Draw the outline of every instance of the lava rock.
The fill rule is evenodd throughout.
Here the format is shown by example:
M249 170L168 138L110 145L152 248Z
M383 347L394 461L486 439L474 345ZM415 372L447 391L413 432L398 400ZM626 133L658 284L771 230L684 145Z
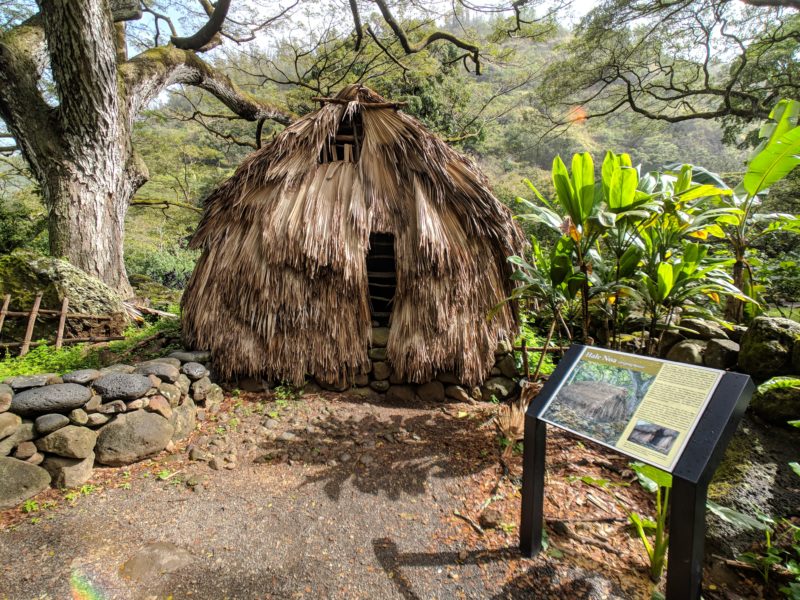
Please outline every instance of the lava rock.
M10 409L12 397L13 397L13 391L11 387L5 384L0 384L0 413L6 412Z
M499 370L502 375L508 378L513 379L519 376L514 357L511 355L506 355L499 360L495 365Z
M384 347L375 347L377 348L372 348L368 351L368 355L371 360L378 361L383 361L387 360L387 349Z
M107 403L103 403L98 409L97 412L102 414L111 415L116 414L123 413L127 411L127 406L124 401L120 400L115 400Z
M485 382L481 389L482 397L483 401L490 401L493 396L499 400L503 400L509 398L514 392L516 388L516 383L511 379L501 376L492 377Z
M169 354L169 358L175 358L181 361L182 363L191 362L207 363L211 359L211 355L209 351L199 350L193 351L177 351Z
M681 320L680 324L682 329L691 331L684 331L684 335L694 339L708 340L717 339L728 339L728 334L717 324L712 322L699 319L694 319L688 318Z
M172 573L190 564L194 559L191 553L173 544L164 542L157 542L145 546L135 555L121 566L120 572L127 578L145 582L149 582L167 573Z
M164 396L158 395L154 395L149 398L147 409L148 411L157 413L167 419L172 419L173 411L169 401Z
M62 414L52 413L54 414L47 414L37 417L35 421L36 432L42 436L49 434L70 424L70 421L68 417Z
M390 329L385 327L373 327L371 333L371 347L386 347L388 344Z
M197 362L186 362L181 368L181 373L187 376L190 380L195 381L209 376L210 374L209 370L203 365Z
M170 405L170 406L175 407L180 403L181 393L180 389L175 385L168 383L163 383L158 388L159 394L166 398Z
M88 415L87 425L91 427L96 427L104 425L110 421L111 417L107 415L99 413L93 413Z
M384 362L374 362L372 371L374 380L385 380L389 378L392 372L392 368L388 363Z
M63 457L83 459L91 455L93 449L97 438L97 433L88 428L71 425L66 426L36 441L36 446L40 451L58 455Z
M64 383L73 383L83 385L87 385L101 376L100 371L95 369L84 369L73 371L62 376Z
M15 393L34 388L46 386L51 379L59 376L54 373L46 373L44 374L22 376L17 376L8 378L3 382L12 388Z
M50 485L51 478L48 472L42 468L21 460L0 455L0 509L12 508L43 491Z
M42 467L50 474L53 486L61 488L75 488L82 485L91 478L95 459L94 453L82 459L77 459L58 456L48 456L43 462Z
M370 379L368 374L362 374L358 374L354 376L353 381L354 385L361 387L368 386Z
M506 339L501 339L503 340L498 341L498 344L495 350L495 356L498 357L505 354L510 354L512 351L512 345L510 341Z
M445 389L445 396L459 402L463 402L468 403L472 401L472 399L468 392L462 387L458 385L448 385Z
M167 363L154 361L152 362L143 363L136 368L135 373L143 375L154 375L164 382L173 383L176 381L180 374L179 369Z
M376 380L369 383L369 387L376 392L383 393L390 389L390 384L388 380Z
M68 412L72 409L82 407L91 397L91 391L85 387L72 383L62 383L27 390L14 395L11 404L11 411L24 416L35 414L59 412Z
M185 374L181 374L176 381L175 384L180 391L182 396L185 395L189 395L191 388L192 381Z
M90 399L82 408L88 413L96 412L102 404L102 400L103 400L101 396L94 394Z
M118 373L127 374L132 374L135 370L134 366L119 363L112 365L100 369L101 376Z
M191 395L195 401L201 403L205 402L209 389L212 384L208 377L204 377L194 382L191 386Z
M413 388L408 385L392 385L386 393L386 398L387 402L396 402L404 404L414 402L416 399L416 394Z
M703 359L705 365L712 368L724 370L732 368L736 366L740 349L740 345L730 339L713 339L708 342Z
M78 408L71 411L68 416L70 423L77 425L86 425L88 421L88 414L82 409Z
M450 372L445 372L437 374L437 380L447 385L460 385L460 382L458 378L454 373Z
M120 466L133 463L158 453L166 448L175 430L168 420L158 414L141 410L131 412L120 415L113 421L107 424L100 430L95 448L96 459L98 463L113 466Z
M16 449L13 456L18 459L23 460L27 460L33 457L37 453L37 449L35 444L31 441L26 441L19 444Z
M701 340L688 339L675 344L669 351L666 357L668 360L695 365L703 365L703 355L706 349L708 342Z
M0 413L0 439L6 438L12 435L22 423L21 417L12 413L6 412L4 413Z
M795 341L800 335L800 324L785 318L774 318L761 316L755 318L742 338L738 362L739 369L758 379L767 379L774 376L788 374L792 371L792 352Z
M13 433L4 439L0 440L0 456L8 456L14 448L18 446L18 444L35 439L35 427L33 421L23 420Z
M780 425L786 425L787 421L797 419L800 414L800 388L788 385L780 385L782 381L787 381L797 379L794 377L779 376L772 379L759 386L751 401L750 408L767 421Z
M146 362L151 363L159 362L168 364L180 370L182 362L178 359L173 357L168 356L166 357L161 357L153 359Z
M102 396L105 402L116 400L134 400L145 395L152 385L152 383L146 375L139 374L113 373L104 376L94 381L93 386L96 392Z
M222 389L219 385L215 384L211 384L208 390L206 397L206 403L211 406L218 405L222 402L224 398L224 394Z
M438 381L431 381L418 386L416 393L420 399L426 402L443 402L445 399L445 389L443 384Z

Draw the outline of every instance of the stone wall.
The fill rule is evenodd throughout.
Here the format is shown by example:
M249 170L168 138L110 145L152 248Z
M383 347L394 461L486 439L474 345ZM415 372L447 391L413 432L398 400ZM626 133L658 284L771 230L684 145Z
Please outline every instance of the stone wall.
M78 487L89 479L95 464L114 466L130 464L171 448L174 443L188 436L194 429L197 420L205 418L206 411L216 412L223 398L222 388L210 381L207 352L174 352L170 356L131 366L121 364L98 370L80 370L60 376L53 374L11 377L0 384L0 509L13 507L48 487Z
M490 376L482 386L471 387L462 384L453 373L441 373L432 381L420 384L411 384L402 380L396 376L388 359L386 347L388 342L389 328L383 327L372 327L372 346L369 351L370 365L367 373L356 376L353 381L333 383L317 379L307 390L312 391L318 386L325 390L341 392L350 390L357 395L361 393L367 395L373 392L385 394L388 401L407 402L419 399L425 402L443 402L448 399L461 402L477 400L489 401L493 397L499 400L508 399L518 392L518 381L519 376L510 344L504 341L498 347L495 353L496 362Z

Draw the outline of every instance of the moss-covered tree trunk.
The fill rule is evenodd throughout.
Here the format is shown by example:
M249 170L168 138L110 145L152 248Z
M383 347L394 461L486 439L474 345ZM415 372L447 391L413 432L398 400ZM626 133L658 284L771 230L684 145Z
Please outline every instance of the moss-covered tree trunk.
M251 120L269 118L287 124L291 116L242 92L226 77L216 72L194 52L208 46L209 41L223 21L230 1L221 0L206 26L191 38L173 38L174 45L150 49L128 60L123 25L115 25L109 0L40 0L40 12L23 23L0 34L0 114L39 183L48 213L51 254L67 258L71 263L98 278L128 298L132 292L123 263L124 226L127 209L136 190L147 180L147 171L130 144L134 118L144 106L170 84L181 83L207 89L238 115ZM55 98L43 83L43 76L49 66L55 86Z

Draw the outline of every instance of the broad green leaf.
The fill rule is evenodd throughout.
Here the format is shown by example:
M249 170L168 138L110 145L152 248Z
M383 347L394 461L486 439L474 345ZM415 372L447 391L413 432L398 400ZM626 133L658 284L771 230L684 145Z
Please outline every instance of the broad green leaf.
M708 499L706 505L708 510L724 521L734 525L747 531L756 530L764 531L770 528L764 523L756 518L727 507L722 506Z
M796 462L793 462L789 463L790 468L794 471L794 473L800 476L800 463Z
M544 197L535 186L528 178L524 178L523 181L528 187L528 188L532 190L538 199L549 208L552 209L551 203L544 198Z
M751 160L747 167L747 171L743 180L743 185L749 196L754 196L768 188L791 172L800 162L800 127L795 127L773 142L769 143L760 153Z
M759 131L759 137L762 141L754 151L752 157L756 156L759 153L768 145L781 137L790 130L797 126L800 113L800 102L789 99L782 99L775 106L770 113L768 120L763 124Z
M576 207L575 202L575 192L566 166L560 156L556 156L553 162L552 171L552 176L559 203L576 223L582 222L580 213L575 212Z
M631 277L634 273L642 257L642 250L635 246L630 246L623 254L620 258L619 269L619 274L621 278Z
M657 281L658 296L657 297L659 301L663 301L668 296L672 289L674 284L674 274L673 265L668 262L663 262L658 266L657 273L658 280Z
M690 188L692 181L692 166L688 164L684 164L681 168L680 172L674 187L675 193L679 195Z
M585 152L574 155L572 161L572 176L573 188L580 206L580 211L581 219L576 224L582 224L591 215L595 200L595 187L594 166L591 154Z
M715 196L730 196L733 192L729 189L718 188L712 185L695 185L683 191L678 194L682 202L688 202L699 198Z
M655 492L657 487L668 488L672 488L672 476L668 473L655 467L641 463L636 462L630 464L631 469L635 472L640 483L647 491Z

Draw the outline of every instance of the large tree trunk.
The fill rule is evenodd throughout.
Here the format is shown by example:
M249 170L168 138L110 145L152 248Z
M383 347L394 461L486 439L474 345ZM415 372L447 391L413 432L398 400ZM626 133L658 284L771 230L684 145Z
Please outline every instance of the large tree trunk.
M115 289L125 298L132 297L133 291L128 280L124 264L123 247L125 217L134 189L120 165L106 164L104 169L97 165L97 176L80 177L72 165L65 167L61 173L48 178L42 189L45 202L49 210L49 235L50 251L53 256L65 258L71 263Z

